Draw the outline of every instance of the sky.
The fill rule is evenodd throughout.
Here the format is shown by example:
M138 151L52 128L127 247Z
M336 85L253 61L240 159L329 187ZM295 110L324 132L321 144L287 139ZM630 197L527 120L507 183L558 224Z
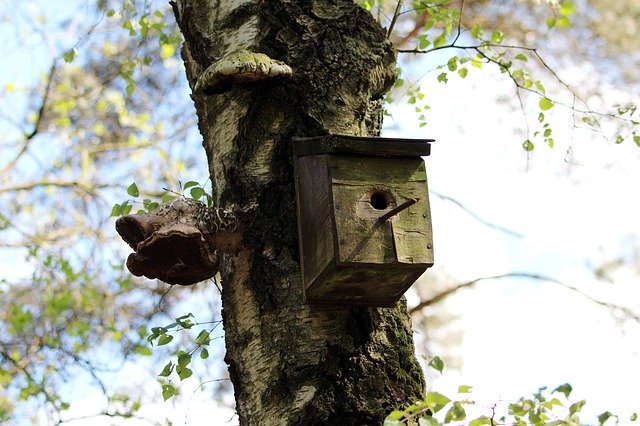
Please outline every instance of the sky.
M447 85L437 82L432 72L419 82L429 100L428 125L418 129L411 105L392 105L386 135L436 138L430 157L426 158L433 216L435 266L415 286L430 285L428 274L446 273L455 283L513 272L541 274L561 281L600 299L637 309L640 298L637 271L623 268L615 273L615 284L596 281L593 269L618 256L631 257L638 238L640 208L635 189L640 182L639 153L635 144L615 145L589 132L570 128L571 113L556 107L552 110L556 144L553 150L540 143L528 157L522 147L522 111L495 102L496 97L513 95L513 87L501 74L487 69L470 73L466 80L451 77ZM520 279L486 281L445 300L445 309L459 316L451 327L464 331L461 346L452 350L464 359L459 371L429 374L433 388L455 390L459 384L474 385L478 399L488 403L525 396L542 386L555 387L567 381L573 385L575 399L587 398L586 413L597 414L607 410L627 415L640 409L635 388L640 378L640 324L617 321L607 309L553 283ZM522 235L517 237L487 227L450 202L433 195L433 191L453 198L483 219ZM411 64L410 74L417 75L432 68L427 58ZM409 294L409 302L417 303Z
M396 102L388 106L392 117L386 118L384 136L437 139L426 161L431 198L436 265L415 286L434 286L432 279L445 276L451 285L481 277L517 272L543 274L578 288L591 295L640 310L637 271L622 267L614 273L615 283L598 282L593 269L617 256L630 257L640 242L637 223L640 211L636 188L640 182L639 149L629 142L618 146L589 132L569 127L571 112L555 107L550 112L557 147L550 149L540 142L529 156L522 149L524 118L517 106L496 102L499 98L513 99L513 88L503 75L489 69L471 71L465 80L452 76L447 85L437 82L432 57L413 61L405 66L405 82L420 84L430 106L425 127L419 127L412 106ZM587 398L586 412L595 414L608 410L625 416L640 409L635 388L640 381L640 325L616 320L609 311L572 292L548 282L519 279L483 281L472 290L463 290L444 301L444 308L456 315L449 328L464 332L460 345L447 348L465 361L459 369L445 369L444 375L428 371L429 389L452 395L459 384L474 385L474 397L484 406L530 394L542 385L552 388L567 381L574 386L574 399ZM178 405L171 401L144 407L141 413L169 415L176 424L198 424L205 419L225 419L218 424L236 424L232 409L212 406L207 394L187 380L184 393L194 395ZM6 67L0 75L0 82L34 78L48 66L35 60L39 56L22 53L17 63L29 63L23 69ZM452 203L435 194L450 196L480 217L520 235L514 236L486 226ZM135 365L127 364L123 376L144 375ZM579 81L581 69L566 70L565 78ZM614 87L607 91L612 98L630 96ZM85 408L99 403L98 397L87 394ZM158 392L157 382L150 375L148 392ZM418 303L415 290L407 294L410 305ZM536 115L529 116L530 124L535 124Z

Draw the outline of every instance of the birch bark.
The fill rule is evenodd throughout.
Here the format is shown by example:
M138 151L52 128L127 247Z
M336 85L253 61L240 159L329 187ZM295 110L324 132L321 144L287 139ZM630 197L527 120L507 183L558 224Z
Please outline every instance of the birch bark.
M256 219L244 232L245 246L236 256L225 256L221 262L223 313L229 371L233 383L240 424L381 424L386 412L422 397L425 383L414 353L410 321L403 301L393 308L316 307L302 304L294 194L291 138L331 133L369 136L380 134L383 96L395 79L395 54L383 31L370 15L351 0L251 0L178 0L172 5L185 40L182 52L190 85L193 89L200 74L213 62L239 49L259 52L288 64L294 72L290 80L238 87L219 95L193 94L218 206L258 204Z

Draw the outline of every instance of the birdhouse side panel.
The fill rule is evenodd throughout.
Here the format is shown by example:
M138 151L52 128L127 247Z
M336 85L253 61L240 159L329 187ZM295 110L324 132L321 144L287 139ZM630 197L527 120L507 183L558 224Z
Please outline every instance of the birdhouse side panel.
M308 287L335 258L335 228L332 208L331 192L327 162L327 155L311 155L310 156L298 157L295 164L298 222L300 254L304 288Z

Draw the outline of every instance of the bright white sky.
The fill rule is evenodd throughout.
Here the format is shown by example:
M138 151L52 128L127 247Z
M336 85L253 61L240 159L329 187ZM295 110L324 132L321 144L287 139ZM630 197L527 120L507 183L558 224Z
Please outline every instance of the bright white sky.
M496 103L496 95L513 96L513 87L505 77L488 70L471 72L465 81L453 75L447 85L437 82L433 73L421 81L429 102L428 125L418 131L412 106L394 105L389 135L436 138L427 165L430 189L456 199L484 219L524 235L519 239L486 227L449 202L431 196L436 268L456 278L450 284L511 272L531 272L555 278L604 300L639 308L640 295L637 271L624 269L615 275L615 285L595 281L593 268L622 254L627 256L637 242L640 211L636 188L640 182L640 151L632 142L619 146L593 136L592 132L572 130L569 111L553 108L556 147L552 150L539 143L528 161L522 147L523 113ZM487 406L499 400L528 396L540 386L554 387L567 381L573 385L575 400L587 398L585 411L596 415L606 410L624 415L622 425L630 413L640 410L636 387L640 379L640 326L636 323L622 324L614 320L608 311L567 290L547 282L505 279L485 282L446 300L446 308L460 316L453 328L464 330L464 338L458 351L464 362L460 371L446 371L442 378L429 374L433 389L448 389L451 396L459 384L474 385L474 397L485 401ZM573 166L565 162L566 152L570 149ZM428 65L414 64L415 69L430 69ZM537 112L529 119L535 124Z
M524 235L519 239L484 226L449 202L431 196L437 272L455 278L450 284L510 272L532 272L554 277L602 299L623 303L640 310L640 290L637 272L621 269L614 284L596 282L591 268L632 250L640 241L637 224L640 212L636 187L640 182L640 149L628 142L619 146L593 137L593 133L569 129L570 114L558 108L552 109L556 147L552 151L539 142L528 161L521 147L523 120L521 111L495 102L499 96L514 97L511 83L488 69L483 71L471 70L465 81L452 75L447 85L437 83L433 72L420 82L430 107L427 126L419 129L412 105L390 105L392 119L387 118L385 136L437 138L427 162L430 189L454 198L484 219ZM480 283L475 290L466 290L446 300L446 308L460 316L451 327L464 330L464 340L457 350L465 361L460 371L446 370L443 378L429 373L430 387L451 396L459 384L474 385L474 397L489 405L498 400L528 395L543 384L551 388L568 381L574 386L574 399L587 398L586 411L596 414L608 410L628 418L629 412L640 411L635 384L640 383L640 328L637 324L616 322L607 310L550 283L517 279ZM207 393L195 392L186 404L161 403L144 409L142 414L157 413L170 416L176 424L235 424L232 410L213 410ZM433 67L417 61L410 68L417 77ZM149 392L160 390L153 377L149 377ZM126 378L136 374L135 366L127 366ZM578 77L581 70L576 70L566 78ZM530 125L536 125L535 113L530 116ZM17 75L5 68L11 80ZM197 383L184 385L195 389ZM416 285L428 285L426 279ZM409 294L410 303L416 298Z

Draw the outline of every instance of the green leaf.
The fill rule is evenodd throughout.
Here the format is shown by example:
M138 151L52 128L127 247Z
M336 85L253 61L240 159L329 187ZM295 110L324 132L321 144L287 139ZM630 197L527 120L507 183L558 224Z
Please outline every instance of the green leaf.
M398 410L394 410L386 417L385 421L386 419L393 420L400 420L405 416L405 412Z
M161 201L162 203L166 203L171 201L177 198L177 196L170 193L166 193L161 197Z
M72 62L76 57L78 53L78 52L76 48L72 48L64 53L63 56L64 61L68 63Z
M165 366L159 376L163 377L167 377L172 373L174 368L174 365L170 360Z
M472 386L465 385L461 385L459 386L458 387L458 393L470 393L472 388Z
M571 1L565 1L561 3L559 13L562 15L567 15L574 14L576 11L574 3Z
M609 412L610 411L606 411L597 416L599 424L599 425L603 425L609 418L614 417L618 417Z
M440 426L440 424L437 420L430 416L423 416L418 419L418 425L421 426Z
M444 367L444 363L440 357L436 356L434 356L430 361L428 365L442 374L443 369Z
M622 144L620 143L624 142L624 137L620 136L622 135L617 135L615 141L616 144Z
M125 201L125 202L121 204L121 215L128 215L131 211L133 206L127 201Z
M207 359L209 357L209 353L207 349L207 348L202 347L200 354L200 358L203 359Z
M636 145L640 147L640 135L633 135L633 139L636 144Z
M438 36L433 39L433 44L435 48L441 47L445 45L447 40L446 37L446 33L444 32Z
M403 422L398 420L392 419L391 419L387 416L388 417L384 419L383 426L405 426Z
M504 33L503 33L499 31L496 31L491 34L491 42L495 44L500 44L504 39Z
M202 330L198 335L196 339L195 338L195 343L199 345L205 345L209 344L210 340L210 335L208 331L206 330Z
M545 89L541 82L536 80L535 85L537 88L541 93L545 93Z
M546 22L548 29L552 29L556 24L556 18L554 17L551 17L547 18Z
M433 413L437 413L445 406L450 402L450 399L443 395L432 391L427 393L425 400L425 404L430 408Z
M630 419L630 420L636 422L638 418L638 414L634 412L634 413L631 414Z
M191 355L188 354L183 352L178 355L178 365L183 366L183 367L189 365L191 361Z
M173 335L163 334L158 338L157 346L161 346L165 345L169 343L173 340Z
M578 412L580 412L586 403L586 400L582 400L572 404L569 408L569 414L572 415Z
M564 394L565 398L569 398L569 395L571 395L571 391L573 391L573 387L568 383L566 383L559 386L550 392L553 393L559 392L563 394Z
M121 216L122 208L120 205L121 204L115 204L113 207L109 217L116 217Z
M437 80L438 81L446 84L448 81L447 73L445 72L443 72L438 75Z
M490 425L495 424L491 419L485 416L482 416L472 420L469 422L468 426L477 426Z
M520 53L515 56L516 61L517 60L518 60L522 61L527 62L528 60L527 56L521 53Z
M150 348L146 346L139 345L134 347L133 352L140 355L148 356L152 355L152 352Z
M192 376L193 373L192 370L185 366L178 364L175 369L175 370L179 377L181 381L186 379Z
M514 415L519 416L524 416L528 414L531 410L535 408L533 401L528 399L525 399L509 405L509 412Z
M545 97L546 98L542 98L539 102L539 105L540 109L545 111L550 109L554 106L553 102L549 99Z
M483 32L482 28L478 25L476 24L471 30L471 35L472 37L477 39L481 37Z
M526 151L528 152L533 151L534 147L534 145L532 141L528 139L525 141L524 141L522 145L525 150Z
M556 24L559 28L570 28L572 25L571 20L566 16L562 16L557 19Z
M201 186L198 182L194 181L187 181L183 186L183 190L185 190L191 187L200 186Z
M176 389L171 385L167 384L163 384L162 387L162 394L164 401L168 400L169 399L175 395L176 391Z
M200 187L195 187L190 190L190 194L193 199L197 200L204 196L206 193L204 189Z
M133 197L138 197L139 195L139 190L137 186L134 181L127 189L127 194Z
M397 78L395 82L394 81L394 86L395 88L400 87L404 84L404 80L400 78Z
M466 413L460 402L454 402L452 406L448 411L445 416L444 423L449 423L453 421L460 421L466 419Z
M455 57L453 57L449 59L447 64L449 71L456 71L458 66L458 58L454 56Z

